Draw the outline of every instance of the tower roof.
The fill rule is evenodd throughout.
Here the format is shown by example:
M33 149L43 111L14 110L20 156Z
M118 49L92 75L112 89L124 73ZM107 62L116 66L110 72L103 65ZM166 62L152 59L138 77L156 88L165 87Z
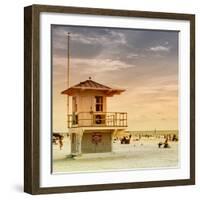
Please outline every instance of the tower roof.
M105 95L110 96L112 96L116 94L120 94L125 91L124 89L120 89L112 88L102 84L98 83L94 81L89 78L89 80L84 81L77 84L61 92L61 94L66 94L70 96L73 96L76 92L85 91L101 91L105 93Z

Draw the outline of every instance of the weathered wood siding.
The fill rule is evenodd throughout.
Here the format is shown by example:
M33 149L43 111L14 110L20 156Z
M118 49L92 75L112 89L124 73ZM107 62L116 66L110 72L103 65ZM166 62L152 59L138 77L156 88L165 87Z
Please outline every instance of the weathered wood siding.
M106 112L107 107L106 102L106 97L104 93L100 91L86 92L86 90L83 94L83 92L76 95L77 99L77 113L79 113L79 126L90 126L93 118L92 119L92 115L88 112L92 111L94 112L96 111L96 107L95 96L103 96L103 112ZM83 119L85 120L82 120Z

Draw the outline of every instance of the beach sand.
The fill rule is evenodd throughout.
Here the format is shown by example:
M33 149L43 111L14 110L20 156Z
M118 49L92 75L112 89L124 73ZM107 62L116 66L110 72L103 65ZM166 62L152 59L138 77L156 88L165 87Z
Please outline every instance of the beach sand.
M127 170L131 170L153 168L178 168L178 142L169 142L170 148L166 149L162 148L158 148L158 143L162 140L155 138L151 138L149 139L143 138L139 141L131 141L131 144L121 144L118 142L112 144L113 152L109 153L88 154L84 154L76 159L66 157L70 154L70 140L66 135L64 138L64 145L62 150L59 149L59 145L53 145L53 156L52 163L53 173L63 173L86 172L104 171Z

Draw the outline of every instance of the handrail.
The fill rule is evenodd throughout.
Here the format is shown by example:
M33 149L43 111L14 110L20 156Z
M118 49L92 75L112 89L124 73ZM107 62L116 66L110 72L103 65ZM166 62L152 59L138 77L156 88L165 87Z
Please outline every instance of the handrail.
M77 127L127 127L127 112L80 112L76 114L69 114L68 117L68 128Z

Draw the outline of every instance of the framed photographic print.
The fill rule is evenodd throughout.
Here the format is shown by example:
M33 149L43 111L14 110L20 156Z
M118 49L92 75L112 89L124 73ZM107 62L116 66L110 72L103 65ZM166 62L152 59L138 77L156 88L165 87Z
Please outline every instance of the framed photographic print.
M191 14L134 11L39 5L33 5L25 8L24 13L24 72L25 78L24 89L25 93L24 106L24 191L33 194L73 192L165 186L190 185L195 183L195 16Z

